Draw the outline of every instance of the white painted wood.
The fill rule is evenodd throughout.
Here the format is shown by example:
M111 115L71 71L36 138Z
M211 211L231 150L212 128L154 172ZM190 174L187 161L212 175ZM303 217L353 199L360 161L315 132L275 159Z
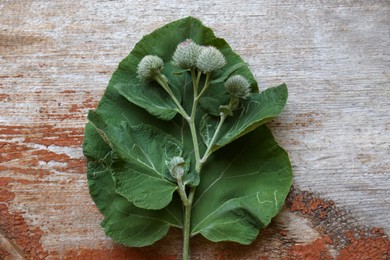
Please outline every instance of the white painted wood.
M46 250L59 251L69 248L106 246L111 243L99 227L100 216L88 195L81 146L86 111L95 107L117 65L144 35L170 21L191 15L199 18L219 36L225 39L248 63L263 88L285 82L289 88L289 98L287 108L283 115L270 125L278 140L289 152L295 172L294 182L298 188L318 193L351 212L358 221L365 225L382 227L390 234L390 69L390 5L387 0L275 1L238 1L224 0L216 2L203 0L197 1L66 1L11 0L0 2L0 142L13 148L6 151L11 160L7 160L2 150L0 157L0 177L10 177L16 180L6 187L16 195L9 205L10 212L22 212L28 224L46 231L40 242Z

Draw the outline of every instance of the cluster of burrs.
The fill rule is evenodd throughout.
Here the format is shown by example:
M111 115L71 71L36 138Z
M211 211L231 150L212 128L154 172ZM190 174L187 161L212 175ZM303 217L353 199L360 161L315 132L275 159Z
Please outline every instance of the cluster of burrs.
M172 65L180 69L190 71L192 77L194 92L194 97L191 115L187 114L173 93L169 86L168 78L162 72L164 65L164 61L159 57L155 55L146 55L140 62L137 69L138 78L142 81L146 82L151 81L155 81L159 83L171 97L175 103L179 112L190 124L194 122L196 108L198 101L208 88L212 77L212 73L223 68L227 63L225 58L220 50L213 46L205 46L199 45L189 38L179 44L173 54L172 59ZM240 99L245 99L251 95L251 87L249 82L241 75L232 75L225 81L224 85L231 98L228 104L220 106L220 121L217 129L217 133L227 116L233 116L233 111L239 108ZM177 179L181 179L182 173L180 167L175 167L184 165L184 161L174 158L169 165L171 175ZM199 163L202 164L211 152L211 144L208 148L205 155L201 158L199 157ZM202 73L206 77L201 91L198 87ZM193 135L197 135L194 131Z
M225 56L216 48L212 46L203 46L196 44L192 39L188 39L178 45L172 57L172 64L177 68L189 70L196 70L205 74L206 74L206 78L210 79L211 73L223 68L226 64ZM160 83L162 81L167 81L167 79L162 73L164 62L160 57L153 55L146 55L141 61L138 66L137 73L140 80L145 81L155 80ZM231 111L237 109L239 103L239 99L245 99L250 95L251 89L250 84L242 75L235 75L230 77L229 77L225 83L226 90L232 97L230 104L224 107L224 112L229 106ZM203 88L201 93L205 91L208 87L205 83L205 87Z

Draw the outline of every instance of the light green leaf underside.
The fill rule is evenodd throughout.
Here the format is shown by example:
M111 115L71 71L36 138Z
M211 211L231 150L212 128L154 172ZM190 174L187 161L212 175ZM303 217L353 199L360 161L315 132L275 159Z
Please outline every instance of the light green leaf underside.
M104 122L101 116L95 112L90 111L88 118L112 149L124 162L119 162L113 165L113 178L115 182L117 192L125 197L136 206L147 209L160 209L168 205L172 198L172 194L176 189L176 185L167 179L168 171L165 163L175 156L179 156L183 155L183 147L176 139L160 130L146 125L131 127L126 123L122 123L119 127L114 127Z
M168 95L162 88L162 87L155 84L150 84L150 86L135 85L123 84L119 84L115 86L120 94L128 100L134 104L146 109L150 113L155 116L163 120L170 120L176 116L177 112L176 107L172 99Z
M104 229L106 234L114 239L119 243L124 245L137 247L150 245L165 236L168 231L170 226L181 228L182 224L181 207L175 207L175 200L166 208L159 210L147 210L136 207L125 198L115 192L114 182L111 176L111 151L106 156L99 161L94 162L90 161L88 164L88 183L91 194L100 211L106 216L101 224Z
M228 147L219 150L205 167L201 176L201 182L198 187L193 206L192 225L192 234L201 234L210 240L215 241L227 240L247 244L251 243L258 235L259 229L266 226L282 207L292 181L292 172L287 153L277 145L270 132L266 127L262 126L239 140L234 142Z

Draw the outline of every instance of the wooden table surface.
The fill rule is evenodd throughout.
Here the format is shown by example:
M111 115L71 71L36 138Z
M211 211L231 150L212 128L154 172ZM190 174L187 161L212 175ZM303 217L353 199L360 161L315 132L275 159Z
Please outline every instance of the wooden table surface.
M276 1L272 0L222 1L136 1L2 0L0 4L0 259L179 259L181 255L181 233L173 229L166 238L147 248L125 248L115 245L99 226L102 217L91 200L86 183L86 168L81 146L87 111L96 107L114 70L142 36L171 21L190 15L198 17L220 37L225 38L249 65L262 88L285 82L289 88L289 98L286 111L269 125L281 145L288 150L294 169L294 185L284 210L251 246L242 246L231 243L211 243L200 237L192 240L192 259L343 259L386 259L390 253L390 159L390 2L386 0L332 0L326 1L304 0Z

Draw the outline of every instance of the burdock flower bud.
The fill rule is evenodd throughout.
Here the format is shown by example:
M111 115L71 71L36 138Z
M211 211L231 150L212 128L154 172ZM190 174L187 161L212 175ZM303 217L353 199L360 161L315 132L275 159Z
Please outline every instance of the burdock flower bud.
M192 40L191 39L187 39L187 40L179 44L176 49L174 53L172 58L173 62L173 65L179 68L184 69L188 69L195 68L196 66L196 62L202 48Z
M148 81L153 79L160 74L163 68L163 61L160 57L153 55L147 55L139 62L137 70L138 78L143 81Z
M250 95L251 91L250 83L242 76L240 75L234 75L234 76L227 78L229 79L225 82L225 86L229 94L234 97L245 99Z
M167 166L172 177L178 180L179 179L181 179L184 174L185 170L185 161L182 157L178 156L174 156L167 164Z
M205 73L208 73L219 69L226 65L226 61L222 53L216 48L212 46L208 46L206 47L202 47L201 51L197 59L197 61L196 65L198 69Z

